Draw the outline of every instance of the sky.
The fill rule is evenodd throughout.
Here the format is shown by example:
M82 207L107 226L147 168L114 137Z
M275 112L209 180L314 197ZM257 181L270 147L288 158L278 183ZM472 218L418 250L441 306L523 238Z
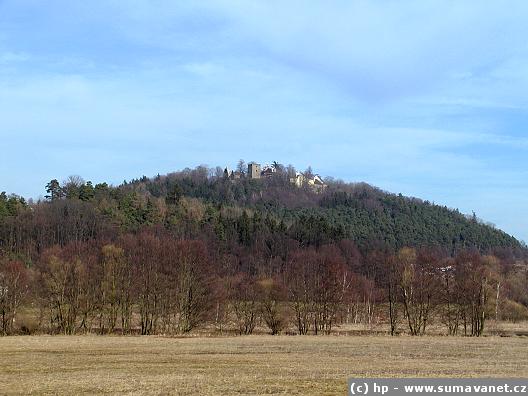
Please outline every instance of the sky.
M528 242L528 18L528 4L525 0L504 2L429 0L326 1L226 0L179 1L167 0L88 0L0 0L0 190L35 198L44 195L47 181L80 174L86 181L117 183L144 175L152 176L202 164L234 167L238 160L292 164L301 170L310 165L319 173L352 182L364 181L388 191L414 196L472 214Z

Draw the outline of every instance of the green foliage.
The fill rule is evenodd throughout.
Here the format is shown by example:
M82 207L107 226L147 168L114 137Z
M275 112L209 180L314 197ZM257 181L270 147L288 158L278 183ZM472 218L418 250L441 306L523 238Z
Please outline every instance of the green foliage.
M501 231L477 221L474 215L469 218L461 214L457 210L453 210L416 199L385 193L373 189L354 194L336 192L323 198L321 202L322 209L328 217L345 227L345 236L354 240L360 245L364 245L370 241L378 241L395 249L407 246L439 246L450 250L453 254L458 251L469 248L476 248L483 252L487 252L494 248L501 248L510 247L521 248L520 243L514 238Z
M177 182L168 187L168 191L165 200L166 198L166 203L170 205L177 205L179 202L183 194L183 190L182 189ZM160 193L161 194L160 190L155 191L158 192L158 197ZM150 192L155 196L157 195L153 193L153 191Z
M46 199L53 201L62 198L63 194L63 191L57 179L52 179L46 186L46 193L47 191Z
M26 202L23 198L16 195L7 195L5 191L0 194L0 220L8 216L14 216L18 214L21 210L26 208L27 206Z
M95 190L93 186L91 181L88 181L79 188L79 199L83 201L88 201L94 198L95 196Z

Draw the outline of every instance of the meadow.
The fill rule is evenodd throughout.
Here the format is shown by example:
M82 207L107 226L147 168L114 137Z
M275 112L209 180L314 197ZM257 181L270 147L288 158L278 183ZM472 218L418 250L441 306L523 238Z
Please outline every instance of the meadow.
M346 379L353 377L528 377L528 338L516 336L510 337L489 336L477 338L431 336L418 337L360 336L275 336L259 335L236 337L197 337L171 338L152 336L17 336L0 338L0 394L211 394L285 394L346 395Z

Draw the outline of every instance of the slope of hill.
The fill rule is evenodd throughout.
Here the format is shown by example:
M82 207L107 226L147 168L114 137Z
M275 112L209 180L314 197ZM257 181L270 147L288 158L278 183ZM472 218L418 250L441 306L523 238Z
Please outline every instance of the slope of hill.
M324 193L314 193L309 187L297 188L290 183L288 175L279 173L270 178L258 180L226 180L220 177L212 178L205 177L205 169L199 169L148 179L135 180L126 186L122 186L125 190L144 191L153 197L165 199L176 191L183 196L197 198L216 207L228 206L250 209L261 217L270 216L286 225L288 234L305 245L317 245L341 239L351 239L362 249L385 247L392 250L407 246L437 246L452 252L462 249L475 248L484 253L494 250L509 249L521 254L524 247L522 243L504 232L484 223L474 215L468 216L449 208L418 199L388 193L364 183L350 184L330 181Z

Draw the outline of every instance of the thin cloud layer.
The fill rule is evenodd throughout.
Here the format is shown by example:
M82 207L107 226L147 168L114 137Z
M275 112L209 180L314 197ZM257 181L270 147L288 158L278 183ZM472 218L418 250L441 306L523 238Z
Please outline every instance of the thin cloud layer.
M520 238L528 240L524 202L528 172L527 113L528 68L527 7L524 2L497 3L426 1L381 2L324 2L232 1L176 2L161 0L70 2L55 0L45 4L28 0L0 1L0 133L8 151L0 158L1 189L37 198L48 180L81 173L88 180L118 182L144 174L151 175L201 163L233 165L239 158L292 163L301 168L311 165L322 173L352 181L367 181L391 191L414 195L479 215Z

